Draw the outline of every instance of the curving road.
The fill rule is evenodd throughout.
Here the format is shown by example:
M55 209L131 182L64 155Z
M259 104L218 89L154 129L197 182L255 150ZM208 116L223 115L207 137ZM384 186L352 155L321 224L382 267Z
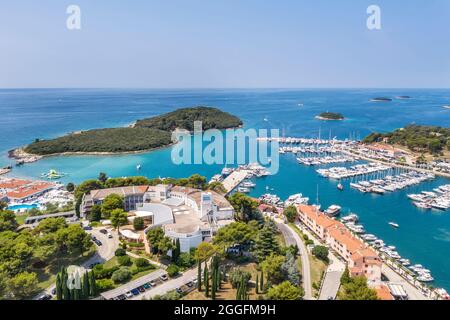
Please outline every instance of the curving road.
M281 223L277 223L278 228L282 233L286 243L286 245L296 245L299 249L300 256L302 264L302 282L305 293L304 300L313 300L312 293L311 278L310 263L307 249L303 242L300 238L298 234L292 228L285 224Z

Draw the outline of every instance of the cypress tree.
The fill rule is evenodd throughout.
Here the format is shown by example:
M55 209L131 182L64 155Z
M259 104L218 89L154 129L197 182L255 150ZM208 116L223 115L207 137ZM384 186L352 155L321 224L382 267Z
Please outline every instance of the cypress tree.
M90 288L89 287L89 280L87 270L83 276L82 289L82 299L89 299Z
M61 276L61 272L57 274L56 283L56 294L57 300L62 300L62 291Z
M206 297L209 297L209 274L207 266L205 269L205 293Z
M63 300L70 300L71 298L70 291L67 285L68 277L67 273L65 269L63 269L62 272L62 278L61 276L62 282L62 294Z
M200 293L202 290L202 284L201 267L201 263L199 260L198 264L198 268L197 283L197 288Z
M97 295L97 291L96 282L95 278L94 271L91 271L90 274L90 286L89 284L90 289L90 293L91 297L96 297Z
M259 285L258 272L256 275L256 279L255 283L256 281L256 286L255 290L256 294L259 294Z
M263 271L261 271L260 286L261 292L264 292L264 276Z

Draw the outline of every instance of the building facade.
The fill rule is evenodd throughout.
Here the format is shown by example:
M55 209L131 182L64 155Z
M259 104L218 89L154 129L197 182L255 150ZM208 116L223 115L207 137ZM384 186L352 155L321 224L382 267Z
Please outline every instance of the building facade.
M381 269L382 263L380 258L374 250L366 246L362 241L357 238L340 222L327 216L327 215L319 211L316 207L307 205L297 205L298 217L313 233L330 247L334 251L346 261L350 272L352 276L365 276L371 286L378 286L381 282Z

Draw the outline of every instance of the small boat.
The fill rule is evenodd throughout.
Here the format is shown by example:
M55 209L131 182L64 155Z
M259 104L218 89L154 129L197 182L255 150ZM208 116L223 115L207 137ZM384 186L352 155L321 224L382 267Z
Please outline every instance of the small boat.
M343 185L340 183L337 185L337 189L341 191L345 190L344 189Z
M140 170L141 169L141 165L139 163L136 167L136 170Z
M329 208L324 211L324 213L331 217L333 217L339 214L341 210L341 207L337 205L331 205Z
M242 187L251 188L255 187L256 185L256 184L250 181L245 181L241 183Z
M389 222L388 224L395 228L399 228L399 224L398 224L394 222Z
M249 193L251 190L249 188L243 187L239 187L238 190L238 192L243 193Z
M268 122L268 118L266 116L263 120L266 122Z
M67 174L63 173L60 173L58 172L54 169L50 169L48 173L42 173L41 176L51 180L58 179L59 179L65 176Z

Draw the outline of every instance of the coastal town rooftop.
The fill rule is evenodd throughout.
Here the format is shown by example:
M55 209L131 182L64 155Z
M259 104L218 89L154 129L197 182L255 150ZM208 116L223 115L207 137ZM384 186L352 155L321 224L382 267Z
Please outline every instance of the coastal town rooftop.
M41 181L37 181L21 186L17 187L11 191L7 192L7 197L11 200L20 201L29 198L47 191L54 188L56 186L54 183Z

